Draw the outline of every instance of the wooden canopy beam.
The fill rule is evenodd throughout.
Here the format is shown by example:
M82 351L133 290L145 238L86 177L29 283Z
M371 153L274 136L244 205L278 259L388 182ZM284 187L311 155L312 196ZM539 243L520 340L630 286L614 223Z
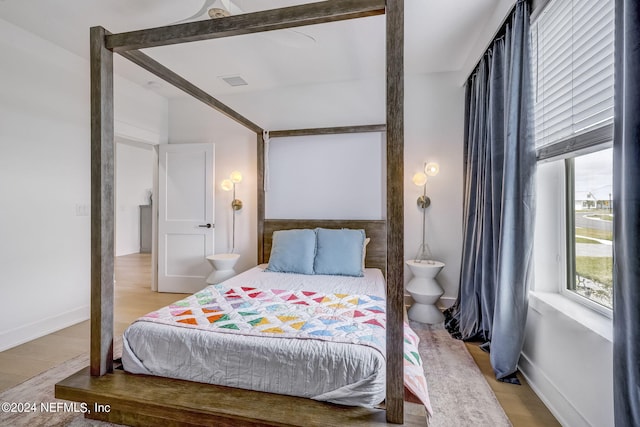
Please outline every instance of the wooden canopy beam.
M315 128L290 130L269 131L269 137L273 138L284 137L306 136L340 134L358 133L377 132L386 132L386 124L378 124L374 125L349 126L343 127Z
M328 0L322 2L318 2L283 8L236 15L220 18L116 34L107 36L107 48L117 52L226 37L331 22L385 14L385 0Z
M404 66L404 0L387 0L386 15L386 71L387 89L386 93L387 155L387 301L386 370L387 379L386 392L386 418L388 422L402 424L404 415L403 354L402 350L404 343L403 331L404 289L404 206L403 202L404 188Z
M190 95L251 130L260 133L262 132L262 128L193 84L145 54L136 50L131 50L118 53L122 56Z

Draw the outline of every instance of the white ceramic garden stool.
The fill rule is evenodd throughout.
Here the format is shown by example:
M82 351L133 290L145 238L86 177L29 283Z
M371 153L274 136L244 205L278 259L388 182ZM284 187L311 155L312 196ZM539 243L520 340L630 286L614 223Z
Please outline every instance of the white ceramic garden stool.
M436 280L436 277L445 265L444 263L438 261L428 260L417 262L413 260L406 261L406 262L414 276L407 285L406 289L412 297L414 301L408 312L409 319L423 323L430 324L436 324L444 321L444 316L441 311L437 308L436 304L443 292L443 290Z
M213 272L207 277L206 282L209 284L216 284L228 279L236 275L234 267L240 256L239 254L229 253L225 253L223 254L215 254L206 257L213 268Z

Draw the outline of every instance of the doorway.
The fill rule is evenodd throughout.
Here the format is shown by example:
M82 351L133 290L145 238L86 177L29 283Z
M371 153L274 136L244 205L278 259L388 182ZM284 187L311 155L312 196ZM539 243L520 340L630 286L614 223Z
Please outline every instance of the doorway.
M153 220L155 177L157 173L157 158L156 149L153 144L136 141L116 135L115 142L115 249L116 262L123 263L141 258L148 259L143 265L149 265L156 264L152 261L155 254L153 232L155 225ZM146 280L139 285L144 287L154 289L155 275L152 267L143 277L151 277L151 280Z

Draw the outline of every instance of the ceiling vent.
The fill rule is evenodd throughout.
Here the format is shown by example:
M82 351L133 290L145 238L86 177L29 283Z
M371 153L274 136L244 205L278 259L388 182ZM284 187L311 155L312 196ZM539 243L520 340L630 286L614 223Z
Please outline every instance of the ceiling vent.
M248 84L241 76L237 75L235 76L227 76L219 77L228 84L233 87L240 86L248 85Z

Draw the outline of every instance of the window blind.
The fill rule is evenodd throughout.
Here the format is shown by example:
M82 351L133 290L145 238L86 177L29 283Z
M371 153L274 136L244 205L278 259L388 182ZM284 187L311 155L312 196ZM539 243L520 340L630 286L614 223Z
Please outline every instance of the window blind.
M532 64L534 73L535 107L535 138L537 147L568 140L608 125L613 122L614 70L614 0L552 0L532 25Z

